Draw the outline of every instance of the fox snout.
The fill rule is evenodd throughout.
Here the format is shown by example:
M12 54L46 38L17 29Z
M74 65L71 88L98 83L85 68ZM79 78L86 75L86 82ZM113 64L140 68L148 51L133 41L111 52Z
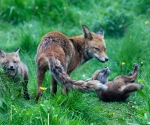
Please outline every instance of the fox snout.
M106 59L105 57L105 62L109 60L108 56Z
M110 72L109 68L107 67L103 68L101 71L100 69L97 75L96 73L96 80L99 80L101 83L106 84L104 83L108 82L108 76Z
M100 61L101 62L105 62L109 60L109 58L108 57L98 56L98 54L94 54L94 57Z
M17 68L15 66L11 65L7 67L9 68L7 69L11 70L15 70Z
M103 72L103 76L109 77L108 76L110 72L109 68L108 67L104 67L102 71Z
M3 64L3 67L4 73L9 75L10 76L14 76L16 74L18 66L14 63L12 62L7 61L9 62Z
M108 67L104 67L103 70L106 72L110 72L109 68Z
M3 65L3 69L6 70L11 70L15 69L14 66L7 65Z
M99 57L98 60L102 62L105 62L109 60L109 58L108 57L104 58L105 57Z
M98 58L101 62L105 62L109 60L109 58L107 57L100 57Z
M10 61L6 62L8 63L4 63L3 68L9 70L16 70L17 68L17 64Z

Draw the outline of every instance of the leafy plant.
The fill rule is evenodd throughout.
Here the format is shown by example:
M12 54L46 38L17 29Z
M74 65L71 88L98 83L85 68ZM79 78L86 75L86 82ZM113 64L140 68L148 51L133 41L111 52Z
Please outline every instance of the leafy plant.
M105 15L102 21L103 22L100 22L96 21L93 25L93 29L95 32L99 30L99 29L101 26L104 30L107 37L115 37L115 38L119 37L123 37L124 35L127 31L128 26L132 23L132 17L123 10L116 11L115 9L111 8L110 8L103 14Z

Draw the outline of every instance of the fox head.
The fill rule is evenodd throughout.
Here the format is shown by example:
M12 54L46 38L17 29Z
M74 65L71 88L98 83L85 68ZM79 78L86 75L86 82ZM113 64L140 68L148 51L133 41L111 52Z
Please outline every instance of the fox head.
M0 64L1 64L4 71L4 73L8 74L8 75L12 76L16 75L18 67L18 63L20 62L19 53L19 49L20 51L19 47L15 52L10 53L6 53L2 50L0 50Z
M82 24L83 36L84 38L86 42L85 42L86 44L85 49L85 53L87 58L95 58L102 62L104 62L108 61L108 58L106 54L106 47L104 39L104 31L102 29L97 32L97 34L93 33L91 33L87 26L83 25Z
M108 82L108 76L110 72L109 68L107 67L103 68L102 70L98 70L93 74L92 78L93 80L97 80L104 84L107 82Z

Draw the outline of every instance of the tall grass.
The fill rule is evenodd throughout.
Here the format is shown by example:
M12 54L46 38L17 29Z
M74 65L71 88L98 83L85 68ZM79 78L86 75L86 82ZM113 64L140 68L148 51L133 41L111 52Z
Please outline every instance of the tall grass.
M20 124L27 125L32 124L43 125L47 124L56 125L79 125L90 124L94 125L109 124L149 124L150 120L149 103L149 80L150 82L149 73L150 75L149 67L150 53L149 49L150 43L149 27L150 23L149 12L149 2L144 0L127 1L125 0L112 1L108 0L103 1L95 0L91 1L91 0L84 1L76 0L73 1L69 0L65 1L61 0L52 1L30 0L23 1L17 0L0 0L0 48L7 52L11 52L19 47L21 48L20 53L21 60L29 67L29 82L28 86L31 97L30 101L24 100L23 95L19 96L16 90L16 86L1 73L0 78L0 124L13 124L11 125ZM139 63L139 73L136 82L140 82L145 88L141 91L132 93L129 99L125 102L121 102L105 103L98 99L96 93L82 93L75 91L70 91L67 96L61 95L61 85L58 83L58 93L53 97L50 96L50 74L48 71L42 85L47 88L37 104L34 103L34 99L36 94L37 85L35 56L37 47L43 35L51 31L59 31L69 36L77 35L82 33L81 26L82 24L86 24L91 31L97 32L101 26L105 32L105 38L107 49L106 51L109 58L109 62L102 64L94 58L74 71L71 75L72 78L77 80L81 79L84 80L92 76L95 70L108 66L111 70L109 80L113 79L117 76L123 74L128 74L132 69L133 63ZM141 62L143 62L143 66L141 68ZM124 62L124 67L122 64Z

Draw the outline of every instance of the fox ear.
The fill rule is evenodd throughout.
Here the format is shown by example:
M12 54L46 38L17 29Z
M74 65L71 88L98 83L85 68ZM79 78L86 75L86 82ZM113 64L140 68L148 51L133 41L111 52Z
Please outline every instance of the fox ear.
M102 35L104 36L104 30L102 28L96 33Z
M2 50L0 50L0 58L4 57L2 58L4 58L5 52Z
M16 52L19 56L20 47L18 47L15 51L15 54Z
M92 35L90 31L86 25L82 25L82 27L84 38L88 38L88 39L92 40Z

